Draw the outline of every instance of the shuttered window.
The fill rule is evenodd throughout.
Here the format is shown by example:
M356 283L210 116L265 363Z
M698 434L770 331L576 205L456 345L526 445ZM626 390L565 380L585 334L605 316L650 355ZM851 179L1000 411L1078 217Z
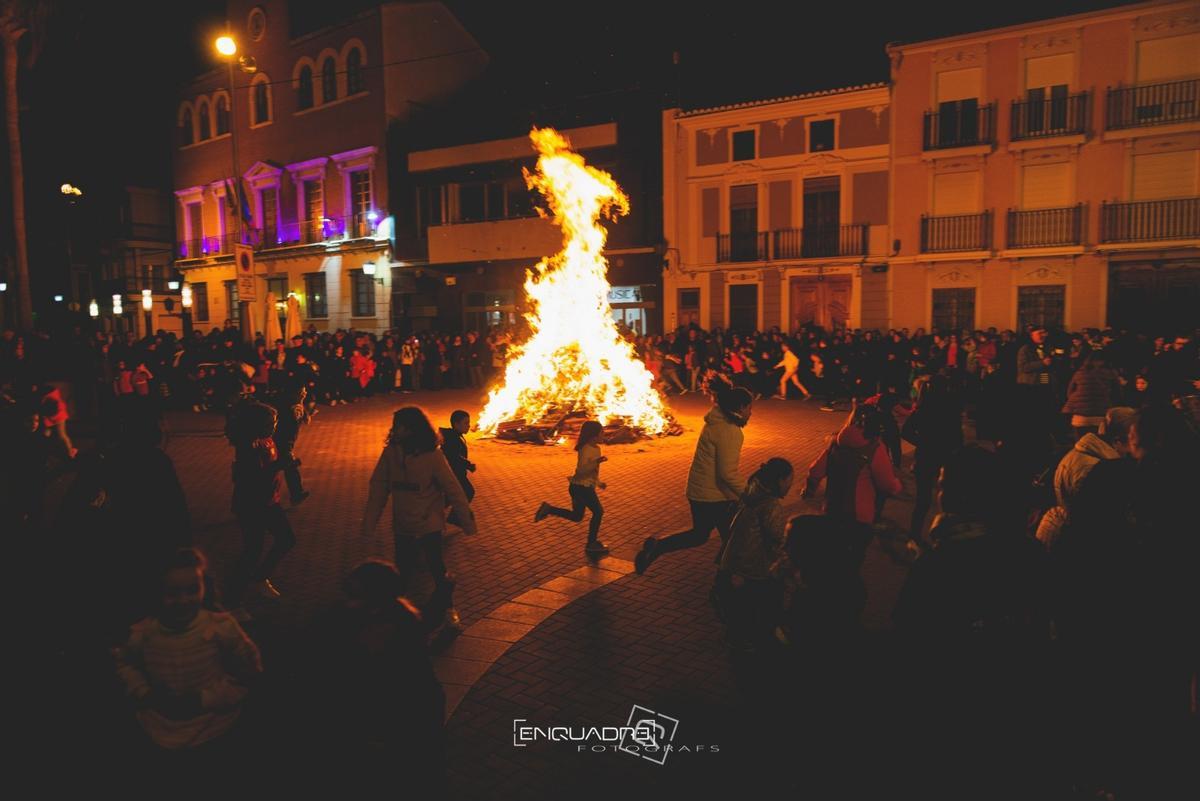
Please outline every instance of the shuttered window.
M978 98L982 96L982 68L970 68L942 72L937 75L937 100L939 104L952 101Z
M1061 85L1070 85L1072 81L1074 68L1074 55L1070 53L1026 59L1026 89L1044 88Z
M1153 83L1200 77L1200 33L1142 41L1137 44L1137 79L1139 83Z
M1197 156L1200 151L1188 150L1174 152L1150 154L1135 156L1133 166L1133 201L1197 196Z
M978 213L979 206L980 172L975 171L935 175L934 190L933 215L942 216Z
M1072 195L1070 184L1070 165L1065 162L1053 164L1031 165L1022 168L1022 209L1054 208L1070 206Z

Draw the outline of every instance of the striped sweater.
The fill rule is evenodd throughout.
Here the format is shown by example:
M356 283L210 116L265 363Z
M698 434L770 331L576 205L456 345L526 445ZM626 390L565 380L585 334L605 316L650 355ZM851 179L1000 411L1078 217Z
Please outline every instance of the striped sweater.
M136 713L140 724L154 742L167 750L197 746L223 734L235 724L247 691L242 682L262 672L259 650L230 614L201 610L188 627L180 631L167 628L155 618L146 618L134 625L127 643L116 652L118 674L134 701L144 703L155 692L171 696L198 695L200 711L196 717L173 720L149 705Z

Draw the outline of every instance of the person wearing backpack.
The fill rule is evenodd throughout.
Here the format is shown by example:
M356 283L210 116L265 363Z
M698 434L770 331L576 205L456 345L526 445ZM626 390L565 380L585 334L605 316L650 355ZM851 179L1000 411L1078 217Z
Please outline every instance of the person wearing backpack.
M829 440L829 445L811 465L802 497L811 497L824 479L826 487L822 513L835 517L871 524L876 520L878 508L877 497L895 496L901 492L902 485L894 470L887 449L880 440L883 431L882 412L877 406L855 404L843 428Z

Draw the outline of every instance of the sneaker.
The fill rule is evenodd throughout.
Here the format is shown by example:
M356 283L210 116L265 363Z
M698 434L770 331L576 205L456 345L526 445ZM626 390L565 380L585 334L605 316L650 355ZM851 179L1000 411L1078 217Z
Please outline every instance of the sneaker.
M278 599L282 595L269 579L265 579L254 588L261 597L271 599Z
M820 410L826 412L832 412L836 411L835 407L829 404L826 404L819 407Z
M302 491L296 498L292 499L291 504L293 506L297 506L312 495L310 491Z
M464 629L460 615L454 607L451 607L446 610L441 627L442 632L461 633Z
M609 548L602 542L597 540L588 543L585 548L585 554L590 557L601 557L609 553Z
M549 515L551 507L547 502L542 502L535 514L534 523L539 522Z
M787 396L778 394L773 394L770 399L779 400L787 400Z
M634 558L635 572L640 575L644 573L646 569L654 558L654 552L657 540L653 537L648 537L645 541L642 548Z

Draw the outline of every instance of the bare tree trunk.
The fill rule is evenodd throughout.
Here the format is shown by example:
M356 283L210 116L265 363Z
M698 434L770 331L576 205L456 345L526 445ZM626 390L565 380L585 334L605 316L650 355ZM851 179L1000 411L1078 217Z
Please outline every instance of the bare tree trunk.
M15 241L17 298L16 321L18 329L28 330L32 328L33 318L26 234L23 165L19 125L18 74L19 66L18 43L25 30L6 19L3 28L5 105L12 192L13 232Z

